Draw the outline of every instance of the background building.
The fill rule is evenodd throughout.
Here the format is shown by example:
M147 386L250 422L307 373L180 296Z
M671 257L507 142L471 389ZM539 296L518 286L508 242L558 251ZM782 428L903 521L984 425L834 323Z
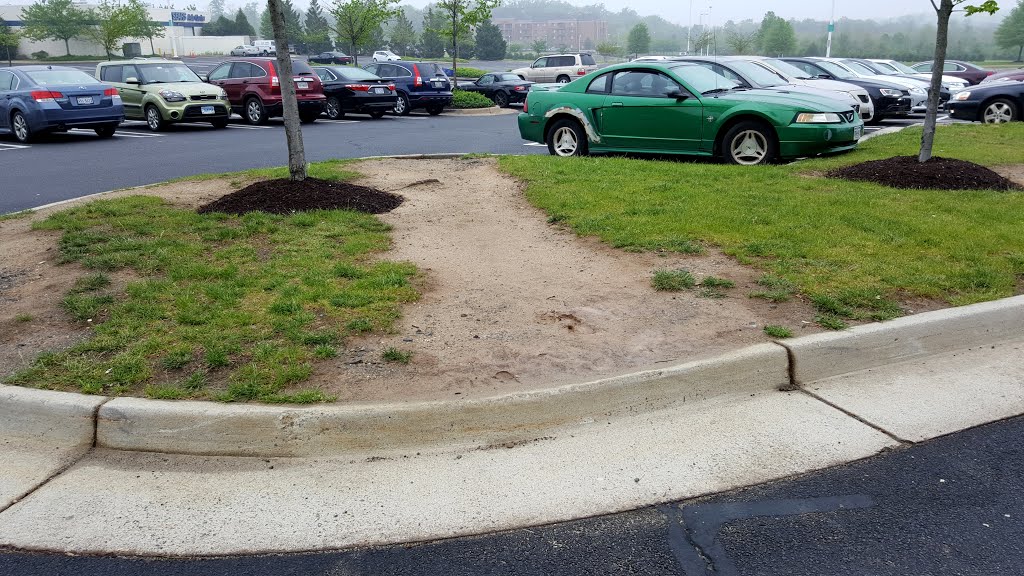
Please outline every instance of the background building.
M237 45L251 43L249 36L201 36L202 26L210 20L209 14L204 12L161 8L148 8L150 20L163 26L163 38L156 37L152 39L152 52L169 56L180 55L224 54ZM45 51L51 56L61 56L66 53L64 42L60 40L33 41L22 37L19 42L19 53L27 56L40 51ZM70 40L69 44L72 55L89 56L105 56L101 46L84 35ZM21 29L22 10L29 4L21 5L0 5L0 20L5 21L7 25L15 29ZM145 38L126 39L122 43L139 42L143 54L151 53L150 39ZM82 8L96 8L95 4L78 4Z
M595 20L564 20L532 21L496 18L492 22L501 29L504 38L508 43L528 47L534 42L540 40L545 42L549 50L555 50L562 46L575 50L595 49L596 45L608 39L607 21Z

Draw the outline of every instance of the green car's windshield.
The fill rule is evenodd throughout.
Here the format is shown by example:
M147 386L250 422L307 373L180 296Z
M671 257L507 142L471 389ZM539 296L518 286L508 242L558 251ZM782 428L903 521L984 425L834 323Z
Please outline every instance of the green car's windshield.
M203 82L188 66L182 64L136 64L143 84L160 83L174 83Z
M761 87L770 87L779 86L787 84L786 80L777 74L759 65L749 61L730 61L728 65L754 85Z
M675 75L699 94L718 89L732 89L740 86L737 83L709 69L699 65L689 64L674 66L670 68Z
M25 72L25 74L40 86L68 84L93 84L97 82L95 78L79 70L39 70Z

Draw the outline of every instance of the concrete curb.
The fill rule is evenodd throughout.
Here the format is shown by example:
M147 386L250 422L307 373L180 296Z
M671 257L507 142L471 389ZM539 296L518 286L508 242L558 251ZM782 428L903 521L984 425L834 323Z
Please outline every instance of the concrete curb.
M24 440L49 442L69 447L93 445L97 410L109 398L62 392L48 391L0 385L0 436L5 440Z
M697 361L661 370L648 371L577 385L479 400L294 408L190 402L155 401L135 398L116 398L100 408L97 426L97 446L111 449L204 455L302 457L373 451L381 454L514 444L535 440L569 425L605 425L608 420L679 406L726 394L749 394L774 390L789 383L786 351L775 344L761 344L712 359Z
M877 324L862 325L839 333L824 333L781 342L790 352L794 383L800 385L838 375L946 352L999 343L1024 337L1024 295L1001 300L919 314Z
M518 114L520 112L518 109L504 108L499 108L496 106L488 108L468 109L452 109L446 108L442 115L453 116L494 116Z

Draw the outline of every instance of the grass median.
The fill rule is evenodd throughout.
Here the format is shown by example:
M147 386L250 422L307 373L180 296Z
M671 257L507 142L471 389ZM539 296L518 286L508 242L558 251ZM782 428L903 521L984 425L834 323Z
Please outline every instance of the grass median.
M92 337L64 351L41 354L32 366L10 378L9 383L94 394L141 395L162 399L199 398L219 400L306 403L331 399L319 390L301 388L316 360L333 357L346 338L373 331L387 331L400 313L400 306L419 297L409 281L418 273L412 264L377 260L390 246L389 227L373 215L330 209L279 216L256 212L240 216L196 213L147 195L96 201L54 214L34 224L35 229L61 231L59 262L77 262L89 270L63 299L62 306L74 320L93 326ZM330 163L314 167L315 176L341 178L350 175ZM114 277L128 277L123 290L114 290ZM224 178L249 178L250 173Z
M662 250L693 253L714 246L743 262L763 268L765 290L751 295L782 301L800 292L816 305L821 325L841 329L847 320L882 320L901 315L901 302L922 297L958 306L1018 294L1024 274L1024 194L1017 192L948 192L928 190L899 190L868 183L826 179L821 175L830 168L898 155L917 154L921 129L911 129L867 141L854 153L781 165L752 168L693 161L659 161L612 157L566 159L538 156L501 158L501 168L527 183L526 197L547 212L549 221L562 223L581 235L595 236L613 246L635 251ZM959 125L940 128L934 154L993 166L1022 164L1020 142L1024 141L1024 123L997 126Z

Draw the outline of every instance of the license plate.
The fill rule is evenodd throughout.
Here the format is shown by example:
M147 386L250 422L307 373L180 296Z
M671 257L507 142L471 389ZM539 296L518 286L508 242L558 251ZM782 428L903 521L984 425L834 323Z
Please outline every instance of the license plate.
M309 86L307 82L297 82L296 85L297 89L308 89Z
M94 100L93 97L89 96L90 97L78 97L76 102L80 105L90 105L94 104Z
M382 88L374 88L373 91L373 93L378 94L384 94L388 91L386 89Z
M442 81L433 81L432 83L432 87L435 88L443 88L444 86L444 82Z
M201 113L205 115L211 114L215 114L215 110L214 106L202 106L201 109Z
M863 126L856 126L854 129L854 139L857 140L861 138L863 130Z

